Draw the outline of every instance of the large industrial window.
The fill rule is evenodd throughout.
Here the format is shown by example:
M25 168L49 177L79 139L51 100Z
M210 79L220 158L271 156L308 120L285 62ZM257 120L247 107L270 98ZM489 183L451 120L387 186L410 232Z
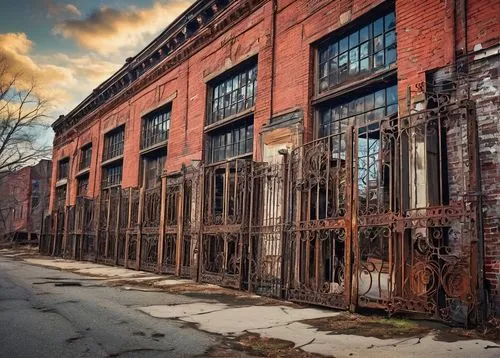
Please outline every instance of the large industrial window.
M360 95L353 99L351 94L348 100L324 105L319 108L319 130L318 137L323 137L334 134L344 133L347 126L352 125L362 126L374 121L378 121L387 116L397 113L397 86L395 85Z
M161 185L161 177L165 163L166 159L166 151L165 150L159 151L148 155L143 156L143 167L144 185L146 189L153 188Z
M67 189L66 185L63 185L56 188L56 206L60 208L64 207L66 201L66 197Z
M58 180L67 178L68 177L69 167L69 158L65 158L61 160L60 160L58 164Z
M238 71L234 71L229 75L225 76L211 87L211 97L209 114L207 120L207 124L209 125L226 118L241 112L254 106L257 88L257 63L253 61L250 65L246 65Z
M105 189L114 186L120 185L122 180L122 170L123 166L121 162L119 163L118 163L103 167L103 171L102 188Z
M103 160L105 161L122 155L124 146L124 126L121 126L106 134L104 138L104 143Z
M92 152L92 146L93 145L89 144L81 148L80 156L79 169L79 170L83 170L89 168L91 164Z
M150 114L143 119L142 127L141 140L141 149L148 148L162 142L166 141L168 138L170 126L171 107L170 105L162 109Z
M385 68L396 62L396 45L395 16L394 12L390 12L383 16L379 17L373 21L363 23L358 27L322 44L318 49L319 93L333 88L349 79L355 78L361 75L370 73L382 68Z
M77 196L86 196L88 191L89 177L88 175L84 175L86 176L82 176L77 179Z
M209 143L208 157L208 161L212 163L236 157L240 157L246 155L251 155L253 151L253 120L243 120L237 122L232 125L210 135L208 139Z

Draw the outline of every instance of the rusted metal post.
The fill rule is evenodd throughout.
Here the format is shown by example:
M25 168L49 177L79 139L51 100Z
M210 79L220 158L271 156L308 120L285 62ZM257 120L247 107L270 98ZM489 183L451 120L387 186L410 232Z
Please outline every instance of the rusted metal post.
M351 138L351 152L352 158L351 162L355 163L352 168L352 180L351 195L347 201L351 203L350 207L351 213L351 223L350 227L351 233L351 247L348 254L349 261L353 258L353 264L351 270L351 275L350 277L352 284L350 292L349 309L352 313L356 310L358 297L358 283L359 259L359 240L357 224L357 189L358 191L357 182L359 173L358 172L358 167L357 163L358 159L357 150L358 143L355 134L355 130L352 126L349 131Z
M140 268L141 249L142 243L142 223L143 219L144 201L145 192L144 191L144 187L141 187L140 190L139 195L138 218L137 234L136 251L136 270L139 270Z
M162 269L163 259L164 244L165 230L165 224L166 202L167 180L166 176L162 176L161 181L161 197L160 210L159 233L158 241L157 264L157 273L161 273Z
M130 234L132 210L132 188L129 188L128 197L128 201L127 220L125 236L125 246L124 250L125 254L124 261L124 267L128 269L128 258L129 246Z
M58 211L55 211L55 216L53 216L53 229L52 227L53 233L53 238L52 251L51 256L54 256L56 251L57 239L57 232L59 215Z
M66 249L68 236L68 222L69 218L68 211L68 206L65 206L64 209L63 237L62 244L62 256L64 257L66 253Z
M353 170L353 142L354 128L350 125L346 130L346 208L346 221L345 230L346 230L344 259L345 264L344 271L344 290L346 306L353 311L355 310L356 304L351 301L352 297L351 287L352 275L352 259L353 225L355 225L356 219L355 217L356 213L352 208L355 207L353 195L353 185L354 181Z
M110 225L111 205L111 199L112 189L109 189L109 190L107 198L106 218L105 235L105 244L104 257L107 258L109 254L108 252L109 246L109 237Z
M288 192L288 173L289 157L288 150L282 149L278 152L282 156L281 181L282 185L281 190L281 220L280 233L281 245L280 279L280 288L279 297L283 299L285 290L285 285L288 285L288 281L286 278L288 258L287 255L288 250L287 249L288 240L287 235L287 226L289 221L288 216L288 212L289 212L287 196Z
M96 262L99 254L99 246L101 238L99 233L100 229L100 223L101 207L102 191L101 193L97 198L96 202L95 203L94 212L96 212L94 226L95 224L95 233L96 243L94 249L95 253L95 257L94 259Z
M179 277L181 274L182 259L183 243L183 235L184 213L184 196L185 192L184 188L185 178L185 173L183 173L182 181L180 187L179 192L177 196L177 227L176 250L176 265L175 274Z
M119 240L120 229L121 211L121 206L122 202L121 197L122 197L121 193L121 189L117 188L118 200L118 204L116 209L117 211L116 217L115 234L114 255L114 264L116 265L118 264Z

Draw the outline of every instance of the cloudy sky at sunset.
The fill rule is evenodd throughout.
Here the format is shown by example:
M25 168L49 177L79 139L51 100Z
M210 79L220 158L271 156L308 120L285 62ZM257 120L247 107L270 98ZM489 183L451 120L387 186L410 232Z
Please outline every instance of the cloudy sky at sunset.
M194 0L75 0L71 1L57 0L5 0L0 2L0 55L6 59L13 72L20 72L36 79L41 94L50 98L53 108L50 115L54 118L60 114L66 114L90 93L94 88L122 66L126 58L134 55L157 35L174 19L191 4Z

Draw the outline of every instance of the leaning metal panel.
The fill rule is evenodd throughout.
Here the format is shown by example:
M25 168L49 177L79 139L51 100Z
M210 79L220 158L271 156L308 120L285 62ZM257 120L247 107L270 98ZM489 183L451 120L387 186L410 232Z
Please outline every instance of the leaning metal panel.
M248 285L248 289L262 295L277 297L282 297L283 269L283 245L285 232L283 222L285 192L284 163L254 163L252 173L250 191L251 191L250 228L249 242L243 253L247 255L248 267L248 273L243 277L248 277L248 281L242 284Z
M250 197L249 186L251 175L252 162L248 160L234 160L221 164L204 167L203 198L203 221L200 249L200 280L204 282L213 283L236 288L242 287L243 281L247 281L247 277L243 277L246 272L247 262L247 255L242 252L248 247L249 201Z
M287 296L290 300L339 308L347 308L349 304L349 297L350 277L349 270L351 217L350 212L351 201L348 180L351 172L350 145L348 132L341 132L312 142L295 149L290 156L288 180L288 190L289 204L288 208L289 224L286 229L285 241L287 262L286 266Z
M356 157L354 161L358 227L355 234L360 248L355 254L357 268L358 304L362 306L386 308L390 313L400 311L420 312L439 319L465 323L474 315L476 302L475 284L477 279L472 245L477 236L474 220L475 213L467 195L470 181L474 176L470 169L471 146L466 144L475 136L467 122L476 118L466 118L466 107L450 101L450 97L441 95L430 98L426 110L395 119L386 119L355 129Z

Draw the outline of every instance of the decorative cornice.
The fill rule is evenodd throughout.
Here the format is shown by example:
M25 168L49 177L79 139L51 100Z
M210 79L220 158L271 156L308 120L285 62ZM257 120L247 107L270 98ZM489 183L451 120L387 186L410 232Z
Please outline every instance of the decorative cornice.
M126 59L127 63L114 75L100 86L89 96L66 116L61 116L52 125L55 132L54 146L59 146L71 139L77 132L88 126L95 120L127 100L166 73L172 70L194 54L212 42L224 32L259 8L266 0L199 0L194 4L172 24L156 39L135 57ZM71 128L75 128L78 131L67 132ZM191 25L194 20L197 25Z

